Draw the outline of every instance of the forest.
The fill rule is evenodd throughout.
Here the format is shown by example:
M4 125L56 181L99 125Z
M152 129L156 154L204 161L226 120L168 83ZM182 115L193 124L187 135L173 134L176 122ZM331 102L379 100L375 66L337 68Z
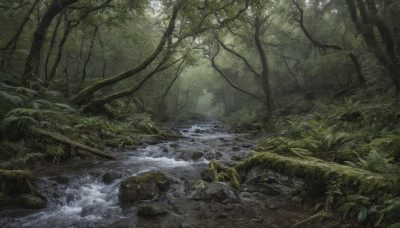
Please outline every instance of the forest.
M400 227L400 0L70 0L0 0L0 227L326 227Z

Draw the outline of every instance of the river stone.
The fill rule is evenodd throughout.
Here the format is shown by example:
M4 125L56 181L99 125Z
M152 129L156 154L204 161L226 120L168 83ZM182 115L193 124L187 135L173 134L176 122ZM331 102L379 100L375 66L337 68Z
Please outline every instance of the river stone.
M38 209L46 207L46 201L41 198L37 196L30 194L22 194L18 197L20 198L20 204L24 207L32 209Z
M122 176L119 172L115 171L109 171L111 172L107 172L103 175L102 180L104 183L108 185L115 181L117 179L122 177Z
M208 202L215 202L228 203L239 202L240 200L238 197L238 191L229 185L225 183L221 182L215 182L209 183L202 181L201 182L194 186L195 191L192 197L192 199L196 200L200 200Z
M205 159L210 160L215 160L215 156L216 157L214 153L210 152L211 153L207 153L204 157Z
M208 169L207 169L205 170L204 170L200 173L202 181L203 180L209 182L213 182L213 180L214 180L212 171Z
M127 178L122 181L120 187L119 194L119 198L121 202L134 203L141 200L150 200L160 192L169 190L170 180L163 174L159 172L155 171L141 174L136 176Z
M191 158L192 158L193 161L198 161L202 156L203 158L204 153L200 151L194 151Z
M139 205L137 213L139 216L148 217L154 217L168 214L168 212L166 208L158 203L152 202L148 202L140 205Z

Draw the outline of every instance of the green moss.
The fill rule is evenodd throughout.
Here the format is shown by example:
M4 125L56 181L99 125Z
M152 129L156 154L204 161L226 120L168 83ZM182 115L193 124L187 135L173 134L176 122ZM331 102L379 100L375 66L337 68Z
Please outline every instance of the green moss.
M120 142L124 145L128 145L129 146L133 145L137 145L140 143L134 139L130 138L132 137L126 136L122 138L122 142Z
M271 169L286 175L301 178L319 185L319 184L327 186L328 184L341 182L343 186L346 186L348 191L355 191L361 194L371 195L378 197L381 193L390 191L392 194L396 194L400 193L400 187L397 185L398 181L396 176L383 175L365 170L316 159L303 158L282 156L267 152L261 153L253 153L251 157L240 163L235 168L242 176L247 174L251 170L257 167L263 169Z
M112 147L115 148L119 148L120 145L117 141L113 140L107 140L106 142L106 146Z
M4 170L0 169L0 192L7 195L13 195L21 193L30 193L34 191L31 182L32 178L32 174L30 172L22 170Z

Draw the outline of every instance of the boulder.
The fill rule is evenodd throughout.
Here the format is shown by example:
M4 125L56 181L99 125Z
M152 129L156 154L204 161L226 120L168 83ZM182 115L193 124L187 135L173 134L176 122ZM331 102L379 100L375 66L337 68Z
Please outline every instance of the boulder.
M191 159L194 161L198 161L202 156L203 158L204 153L200 151L194 151L192 154Z
M139 205L137 213L139 216L148 217L154 217L168 214L168 210L163 206L158 203L152 202L147 202L140 205Z
M195 190L193 195L191 198L195 200L200 200L208 202L232 203L238 202L240 202L238 195L239 192L228 184L221 182L216 182L208 183L203 181L199 181L193 188Z
M20 204L24 207L32 209L38 209L46 207L46 201L42 199L42 198L35 195L29 194L22 194L19 196L20 200Z
M102 181L106 184L108 185L115 181L115 180L120 178L122 177L121 173L120 173L116 171L109 171L111 172L106 172L102 177Z
M203 180L209 182L213 182L214 180L213 176L213 172L209 169L205 169L207 170L204 170L200 173L202 181Z
M119 193L119 198L121 202L135 203L141 200L150 200L152 199L161 192L165 192L169 189L170 183L169 179L163 174L159 172L155 171L141 174L136 176L127 178L122 181L120 186Z

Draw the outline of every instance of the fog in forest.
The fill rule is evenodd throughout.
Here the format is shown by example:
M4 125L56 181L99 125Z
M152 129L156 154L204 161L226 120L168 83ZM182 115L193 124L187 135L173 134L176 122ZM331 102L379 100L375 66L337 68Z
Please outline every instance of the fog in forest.
M396 0L101 0L0 0L0 227L340 227L399 227L400 201L400 2Z

